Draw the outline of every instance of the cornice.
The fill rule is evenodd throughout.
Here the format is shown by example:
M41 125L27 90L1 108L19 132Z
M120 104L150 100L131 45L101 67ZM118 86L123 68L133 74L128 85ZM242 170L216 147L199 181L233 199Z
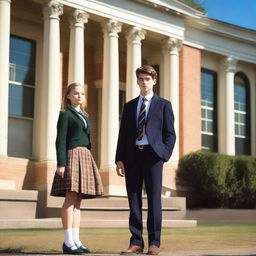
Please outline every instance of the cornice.
M135 4L136 4L137 0L129 1L123 1L90 0L58 0L62 4L73 8L83 10L89 13L102 17L102 18L116 20L124 24L135 26L139 27L145 30L147 30L167 36L177 37L175 38L183 39L184 33L184 22L182 17L166 12L164 14L162 10L148 7L148 5L144 3L144 9L154 15L146 15L138 8L136 9L134 5L132 8L125 8Z
M224 37L241 41L252 44L252 45L256 45L256 31L247 29L237 26L219 21L214 20L204 17L199 18L201 19L193 19L189 17L186 17L185 22L187 26L193 27L199 30L205 31Z
M202 16L203 14L202 12L191 7L187 5L180 1L176 0L134 0L137 2L141 2L139 3L150 5L154 7L154 8L158 8L163 10L167 12L173 12L177 14L178 15L187 15L196 18L199 16Z

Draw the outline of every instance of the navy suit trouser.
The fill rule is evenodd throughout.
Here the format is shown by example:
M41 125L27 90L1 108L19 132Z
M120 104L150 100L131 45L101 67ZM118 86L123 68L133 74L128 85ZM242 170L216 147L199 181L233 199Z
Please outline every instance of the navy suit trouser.
M160 241L162 221L162 207L161 200L162 180L163 160L157 156L153 149L136 149L136 155L134 164L134 167L126 170L126 185L130 209L129 226L131 234L130 245L136 245L144 247L142 213L142 192L143 182L144 182L147 194L148 210L147 222L148 238L148 244L160 247Z

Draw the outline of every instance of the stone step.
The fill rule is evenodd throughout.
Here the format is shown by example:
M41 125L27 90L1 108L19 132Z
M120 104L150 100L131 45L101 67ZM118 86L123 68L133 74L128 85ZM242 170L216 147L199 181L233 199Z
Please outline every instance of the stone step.
M40 198L38 191L14 190L0 190L0 205L1 209L0 214L0 219L31 219L39 217L42 218L55 218L60 216L60 210L64 200L64 198L62 198L47 196L47 206L43 207L38 202L38 198ZM128 201L126 197L103 196L92 200L83 200L81 207L81 217L85 219L99 220L104 219L109 220L113 219L120 220L129 218L129 212ZM163 220L185 219L186 211L186 203L185 198L179 197L162 197L163 213ZM147 198L143 196L143 218L147 218Z
M103 209L81 209L81 218L88 219L86 218L98 220L99 219L107 219L105 220L114 219L118 220L123 219L128 219L129 217L129 208L127 207L128 208L115 209L117 208ZM174 208L163 208L162 211L162 216L164 220L181 220L185 219L186 213L186 211ZM47 216L48 218L52 218L59 217L60 215L60 208L48 208L47 211ZM143 208L142 212L143 218L147 219L147 209Z
M0 219L8 218L12 219L13 218L18 219L16 218L29 219L34 218L36 217L36 213L38 198L38 191L14 190L0 190Z
M15 229L36 228L49 229L62 228L61 218L46 218L42 219L0 219L0 229ZM81 228L91 227L90 228L94 227L98 228L101 227L115 228L119 227L128 228L128 219L119 219L121 220L111 219L108 220L104 219L96 219L98 220L90 219L81 219ZM197 226L197 220L163 220L162 224L164 228L173 228L182 227L191 228ZM142 223L146 226L146 220Z
M127 197L102 196L104 197L101 197L90 200L83 200L82 203L81 208L87 209L96 208L102 209L107 208L123 208L127 207L128 209L128 202ZM162 197L162 204L163 208L176 208L182 210L186 210L186 199L183 197ZM61 207L63 203L64 199L65 198L52 197L48 196L48 202L47 206L50 207ZM147 208L147 198L143 196L143 207Z

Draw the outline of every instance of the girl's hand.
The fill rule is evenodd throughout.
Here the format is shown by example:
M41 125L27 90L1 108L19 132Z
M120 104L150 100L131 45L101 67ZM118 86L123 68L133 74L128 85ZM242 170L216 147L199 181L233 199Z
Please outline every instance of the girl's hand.
M63 178L64 178L65 166L58 166L56 171L59 176Z

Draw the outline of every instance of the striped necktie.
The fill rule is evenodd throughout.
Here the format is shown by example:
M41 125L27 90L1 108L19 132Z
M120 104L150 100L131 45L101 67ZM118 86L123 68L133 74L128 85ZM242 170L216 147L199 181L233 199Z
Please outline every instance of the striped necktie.
M147 98L143 97L141 106L138 119L137 132L136 140L137 139L139 141L143 138L143 134L145 126L146 110L146 105L145 103L146 99Z

